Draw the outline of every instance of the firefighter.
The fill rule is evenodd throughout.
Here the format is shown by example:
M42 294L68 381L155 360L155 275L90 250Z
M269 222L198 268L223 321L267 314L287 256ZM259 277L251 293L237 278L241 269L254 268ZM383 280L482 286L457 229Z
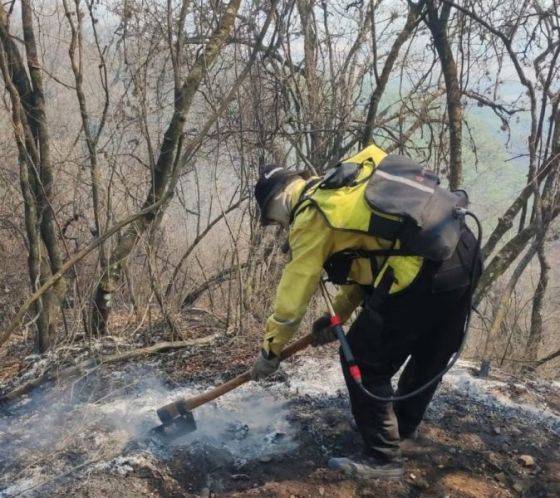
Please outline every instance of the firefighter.
M478 278L481 266L479 262L472 266L477 240L465 225L453 255L445 261L434 261L414 255L398 255L373 258L357 258L345 263L331 258L348 250L392 249L395 243L355 229L348 220L368 220L372 213L364 202L347 202L341 197L331 202L320 196L306 200L317 181L278 166L267 166L262 169L254 191L263 225L279 224L289 231L290 260L284 269L277 290L273 312L266 322L262 349L251 370L253 380L262 379L277 370L281 351L297 330L312 296L319 285L323 269L346 273L347 284L341 286L334 300L334 309L345 323L359 306L356 318L350 325L347 338L362 373L364 387L378 397L390 397L393 393L391 379L411 356L398 382L397 396L412 392L443 371L462 341L466 318L471 307L472 280ZM403 475L401 441L416 437L418 427L440 381L410 399L394 402L376 400L361 391L351 377L345 360L341 355L341 363L349 394L352 413L364 443L363 454L329 458L329 467L360 478L400 479ZM342 163L365 164L374 170L387 156L380 148L372 145ZM314 346L323 345L335 340L328 315L323 315L313 323Z

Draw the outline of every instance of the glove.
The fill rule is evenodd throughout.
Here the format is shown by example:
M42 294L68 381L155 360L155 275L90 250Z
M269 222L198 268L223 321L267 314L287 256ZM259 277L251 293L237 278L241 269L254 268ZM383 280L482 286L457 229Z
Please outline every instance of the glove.
M327 344L336 340L337 338L332 326L329 315L325 314L315 321L312 325L312 332L313 340L311 344L314 347Z
M255 362L250 371L250 375L251 379L255 381L263 379L276 371L279 367L280 361L279 357L271 353L266 353L263 349L258 356Z

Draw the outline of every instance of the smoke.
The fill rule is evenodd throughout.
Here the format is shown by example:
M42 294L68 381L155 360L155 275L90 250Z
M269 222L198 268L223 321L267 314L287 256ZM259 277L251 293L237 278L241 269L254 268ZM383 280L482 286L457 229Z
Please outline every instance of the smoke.
M146 455L145 460L164 462L176 451L203 452L206 459L211 448L217 458L225 458L242 463L257 458L265 458L294 449L293 431L287 419L289 411L286 403L256 384L244 386L215 401L196 409L194 414L198 430L165 446L147 437L150 428L160 424L155 409L180 397L188 397L203 391L209 386L195 385L171 389L163 383L154 370L136 365L121 371L107 372L104 378L88 380L59 391L37 393L7 410L0 412L0 443L2 447L0 458L0 498L26 494L30 490L39 493L44 484L76 467L87 467L88 462L95 462L98 468L106 467L117 472L126 470L139 454Z
M102 378L88 377L69 385L63 389L37 390L29 397L24 397L18 403L0 411L0 496L15 496L65 473L70 469L81 466L92 460L115 457L136 437L142 432L143 424L148 424L147 409L135 411L135 403L141 404L142 389L165 391L163 385L149 369L134 368L124 372L107 372Z
M85 473L96 472L126 475L137 467L154 468L154 476L177 458L202 465L201 474L211 476L212 469L221 466L235 470L255 460L263 461L297 448L293 409L286 400L308 396L312 399L332 402L334 396L346 403L346 393L338 361L327 357L305 357L285 365L288 375L286 381L279 383L247 384L193 411L198 430L169 444L162 444L147 437L149 430L159 424L155 409L178 398L199 394L212 386L196 384L173 388L164 384L155 369L140 365L126 366L117 371L104 371L60 390L53 389L36 392L14 405L0 408L0 497L49 495L49 484L61 476L70 475L73 480L82 479ZM445 378L429 412L432 419L447 412L446 403L464 402L468 398L470 408L483 416L489 410L528 420L558 432L560 415L546 406L546 393L559 386L532 385L531 391L539 402L524 403L507 397L509 384L503 380L490 382L470 377L467 363L460 362Z
M197 431L177 441L175 445L182 445L197 441L225 449L234 457L248 460L270 456L288 451L296 446L293 438L294 430L290 425L288 419L289 410L285 401L276 399L270 394L265 391L255 389L250 387L231 394L221 400L202 407L194 412L197 423Z

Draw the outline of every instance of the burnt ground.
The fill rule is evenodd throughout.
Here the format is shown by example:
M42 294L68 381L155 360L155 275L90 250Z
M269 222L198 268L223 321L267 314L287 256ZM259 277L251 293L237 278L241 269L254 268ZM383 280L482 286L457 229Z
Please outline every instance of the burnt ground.
M560 495L560 385L556 382L520 379L497 373L487 381L478 380L471 365L463 363L450 372L436 396L420 429L420 440L406 452L405 479L401 482L356 482L326 468L329 456L359 453L361 440L349 423L349 408L334 349L314 350L291 362L271 382L252 383L195 413L201 431L168 446L145 438L146 430L156 422L154 409L179 395L195 393L224 378L216 378L216 372L240 373L251 361L254 341L225 340L218 348L227 347L232 356L215 354L215 345L170 353L138 362L102 368L82 378L58 384L40 386L28 395L0 408L0 496L151 497L342 497L556 497Z

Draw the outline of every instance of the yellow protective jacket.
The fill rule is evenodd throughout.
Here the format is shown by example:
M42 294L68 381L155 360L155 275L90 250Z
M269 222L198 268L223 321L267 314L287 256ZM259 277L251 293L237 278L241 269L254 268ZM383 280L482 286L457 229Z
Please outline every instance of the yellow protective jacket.
M263 346L264 350L278 355L297 330L311 298L318 286L325 261L334 253L348 249L387 249L391 247L391 242L371 236L365 232L343 227L344 223L355 223L354 219L363 219L369 212L360 217L356 210L369 209L365 203L351 206L340 205L340 209L335 205L328 206L329 201L325 196L325 212L321 210L323 199L320 192L317 196L310 193L316 204L302 205L302 209L298 209L289 231L290 260L284 269L277 290L273 313L266 322ZM391 266L394 272L394 282L389 293L394 293L404 289L417 277L422 265L422 258L414 256L390 256L378 275L372 275L370 260L362 258L355 259L352 263L348 279L356 283L342 286L333 303L335 310L344 323L363 299L363 287L377 282L387 265ZM342 162L362 163L369 160L373 169L387 155L376 146L372 145ZM292 208L298 203L306 183L302 180L293 183L290 193ZM332 219L326 220L325 213L330 213Z

